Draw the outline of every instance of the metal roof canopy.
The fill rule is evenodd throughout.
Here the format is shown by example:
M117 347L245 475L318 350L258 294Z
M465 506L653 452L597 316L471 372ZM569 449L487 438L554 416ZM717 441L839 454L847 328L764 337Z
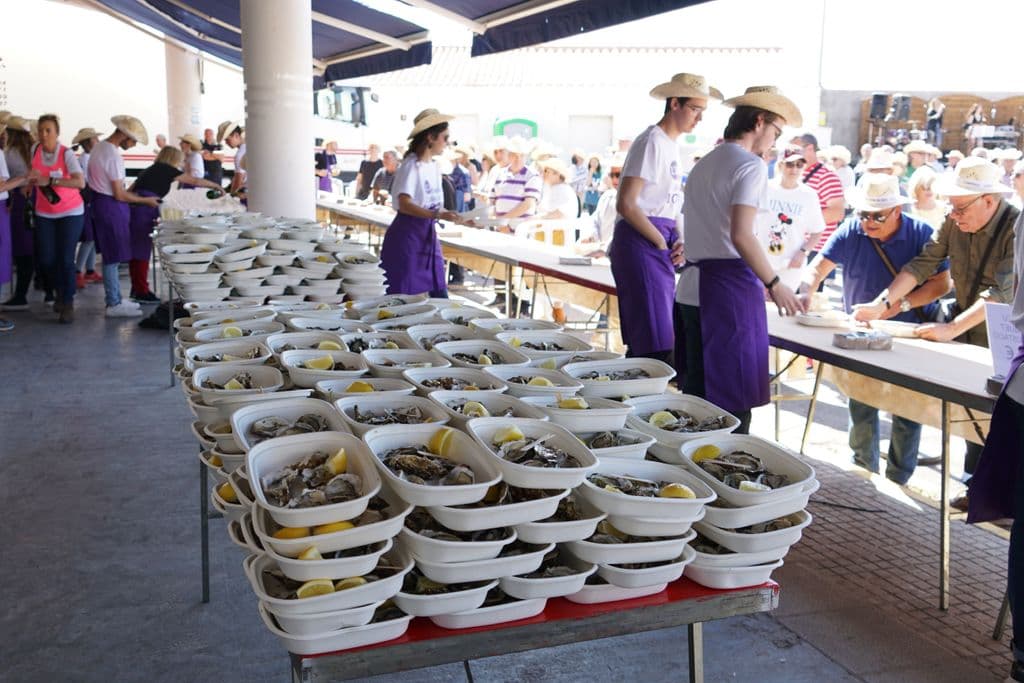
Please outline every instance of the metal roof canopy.
M437 14L466 27L474 33L471 56L479 56L539 44L694 5L709 0L443 0L394 0ZM313 0L313 43L312 70L318 82L348 79L430 64L433 48L425 28L351 0ZM162 32L171 41L189 46L236 65L242 65L240 30L240 0L81 0L88 5L98 6L121 19L131 20Z

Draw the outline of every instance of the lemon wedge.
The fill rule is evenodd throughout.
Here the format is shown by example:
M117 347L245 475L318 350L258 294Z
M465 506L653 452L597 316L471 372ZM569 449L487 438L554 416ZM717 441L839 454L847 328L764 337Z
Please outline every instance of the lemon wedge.
M711 460L717 457L721 452L720 448L712 444L706 444L696 449L692 455L692 461L695 463L699 463L706 460Z
M490 357L485 354L480 354L477 359L477 363L481 365L492 365L493 363Z
M330 305L326 303L321 303L313 310L330 310ZM351 308L354 302L348 301L346 304L346 309Z
M224 328L222 332L222 338L238 338L243 336L243 331L239 327L235 326L229 326Z
M329 579L313 579L302 584L296 591L296 594L299 599L329 594L335 592L334 583Z
M222 320L221 320L220 324L227 324L235 322L236 321L232 318L226 318Z
M324 524L313 527L312 531L313 535L320 535L344 531L354 528L356 526L348 521L340 521L336 522Z
M306 537L310 535L310 529L303 527L282 527L273 533L272 535L275 539L282 540L286 540L302 538Z
M758 482L750 481L741 481L738 487L740 491L753 492L765 492L773 490L770 486Z
M648 423L657 428L662 429L667 426L677 422L677 418L671 413L667 411L657 411L648 418Z
M355 577L351 577L339 580L334 585L334 591L340 591L361 586L366 584L367 580L360 576Z
M447 427L443 427L432 435L427 445L428 450L432 453L443 456L446 456L453 438L454 430Z
M382 320L391 318L395 317L395 313L387 309L380 309L377 314L377 319Z
M229 503L237 503L238 499L237 494L230 482L226 482L217 487L217 494L225 501Z
M319 255L321 256L317 256L315 260L318 262L325 263L330 263L331 259L328 257L324 255Z
M355 301L350 300L343 303L346 310L351 309L354 305ZM328 308L328 304L322 304L317 308L319 309L323 308L324 309Z
M583 397L568 397L570 398L559 399L556 406L561 409L588 409L589 405Z
M343 347L337 342L329 340L324 340L319 343L317 347L318 350L323 350L344 351Z
M610 377L607 375L600 375L595 378L594 377L594 381L610 381Z
M396 343L392 341L386 341L383 347L384 349L393 350L398 349L400 348L397 343Z
M373 392L374 390L372 385L364 381L356 380L351 383L346 389L347 392Z
M513 337L510 341L510 345L513 347L517 348L521 346L522 344L522 340L517 337Z
M222 459L217 455L211 455L209 458L209 463L216 467L221 467L223 464Z
M539 367L546 369L550 369L552 370L557 369L557 365L554 358L548 358L541 363Z
M523 432L515 425L498 427L492 438L492 443L496 445L500 445L508 442L517 441L525 439Z
M306 549L299 555L297 559L302 560L322 560L323 557L319 550L315 546L311 546Z
M478 391L480 390L478 386L471 384L466 386L462 389L465 391Z
M344 448L340 448L325 464L325 465L332 475L336 475L344 473L347 471L347 455Z
M226 354L222 354L221 360L224 362L227 362L243 360L243 357L225 353Z
M329 355L326 356L318 357L306 360L304 363L305 368L309 369L324 370L329 370L334 368L334 359Z
M486 407L482 404L476 401L467 401L463 407L463 415L470 417L488 417L490 414Z
M696 498L695 492L689 487L681 483L674 482L664 485L659 492L659 497L666 498L681 498L692 499Z
M555 384L547 378L542 376L536 376L529 379L528 385L535 386L551 387Z

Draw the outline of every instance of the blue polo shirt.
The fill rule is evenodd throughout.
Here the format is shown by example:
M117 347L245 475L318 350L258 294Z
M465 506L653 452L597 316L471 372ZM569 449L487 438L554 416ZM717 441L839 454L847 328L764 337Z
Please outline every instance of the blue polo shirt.
M884 288L889 286L894 278L871 243L872 239L863 230L859 219L854 215L845 220L828 240L821 252L823 257L835 263L843 265L843 299L846 312L851 313L853 305L872 302ZM898 230L888 241L879 243L897 271L919 254L932 239L933 229L927 224L904 213ZM920 322L913 310L896 315L891 319L907 322ZM934 316L937 302L924 306L924 312L930 319ZM948 271L948 261L943 260L935 272Z

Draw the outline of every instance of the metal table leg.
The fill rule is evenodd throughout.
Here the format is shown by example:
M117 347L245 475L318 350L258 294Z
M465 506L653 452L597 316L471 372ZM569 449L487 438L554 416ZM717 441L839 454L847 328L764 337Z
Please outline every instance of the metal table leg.
M1004 596L997 618L994 630L992 636L993 640L1001 640L1005 629L1006 621L1009 611L1009 595L1007 590Z
M202 579L202 603L209 603L209 528L208 523L209 519L208 500L208 476L205 465L201 462L199 463L200 473L199 485L200 492L201 551Z
M774 402L774 436L776 443L780 442L781 412L781 392L782 386L780 365L781 367L780 354L778 347L773 347L774 371L776 375L776 380L772 389L772 394L777 398Z
M506 264L505 269L505 294L506 298L505 305L505 312L506 318L512 318L512 285L513 269L511 264Z
M175 361L174 305L174 291L173 284L167 279L168 301L167 300L168 309L169 351L169 364L170 386L174 388L175 382L175 375L174 371Z
M605 312L605 350L610 352L611 320L611 297L606 295L604 304Z
M950 512L949 491L949 478L950 456L949 448L950 430L950 423L949 404L944 399L941 404L941 424L942 438L941 455L940 522L940 585L939 606L941 610L949 610L949 574L950 552L950 529L949 516Z
M809 434L810 427L813 422L820 385L823 372L824 364L819 361L815 376L815 380L809 406L808 415L806 419L799 452L803 454L805 450L806 444Z
M703 654L702 622L695 622L687 626L688 631L689 679L690 683L703 683L704 679Z

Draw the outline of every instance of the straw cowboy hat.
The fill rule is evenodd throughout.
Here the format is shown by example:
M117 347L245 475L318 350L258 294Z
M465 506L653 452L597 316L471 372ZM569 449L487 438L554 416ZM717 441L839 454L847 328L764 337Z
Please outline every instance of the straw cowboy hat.
M0 125L5 125L7 121L12 115L11 111L4 110L0 110Z
M626 156L625 152L616 151L609 156L601 158L601 164L602 168L612 169L617 168L621 170L623 168Z
M558 174L562 177L563 181L567 181L573 177L573 173L566 162L556 156L538 161L538 167L543 170L549 169Z
M179 137L179 141L187 143L193 151L200 151L202 148L202 144L197 137L191 134L186 134Z
M911 199L900 194L899 178L892 175L877 173L866 173L857 184L850 196L849 202L855 211L878 211L912 203Z
M25 132L31 132L30 122L22 117L15 115L11 115L6 122L6 128L14 130L19 130Z
M551 143L546 141L538 141L531 154L531 159L536 162L551 158L556 156L560 153L560 149Z
M76 134L72 140L72 145L77 145L83 141L100 135L99 132L92 128L87 127L85 128L81 128Z
M931 146L923 140L914 140L902 148L904 149L902 151L908 154L916 152L923 153L929 153Z
M137 143L144 145L148 144L149 140L147 131L141 121L134 116L126 115L117 115L110 118L117 130L123 133Z
M829 158L838 158L844 161L845 164L850 164L852 157L850 150L842 145L834 145L827 149L826 156Z
M730 107L749 106L776 114L785 120L786 125L793 127L799 127L803 125L803 119L798 107L775 86L751 86L746 89L743 95L724 100L723 105Z
M434 126L453 120L454 116L443 114L436 109L429 108L420 112L414 119L414 125L410 133L408 134L407 139L411 139L420 133Z
M672 76L671 80L654 87L650 92L650 96L656 99L665 100L675 97L697 98L723 100L722 93L716 88L709 86L705 78L700 75L685 73L679 73Z
M240 120L228 120L223 122L218 126L217 135L217 142L219 143L223 141L225 137L235 130L238 129L244 129L244 122Z
M1004 149L996 149L992 150L989 158L994 161L997 160L1019 160L1023 154L1020 150L1009 148Z
M933 191L937 194L949 197L956 196L1009 193L1014 190L1000 182L1004 174L1003 169L987 160L976 157L969 157L958 163L953 173L941 174L933 184Z
M528 155L532 148L532 144L520 136L515 136L509 138L505 148L507 152L511 154Z
M947 160L955 158L962 160L965 158L964 153L958 149L951 149L946 155Z

